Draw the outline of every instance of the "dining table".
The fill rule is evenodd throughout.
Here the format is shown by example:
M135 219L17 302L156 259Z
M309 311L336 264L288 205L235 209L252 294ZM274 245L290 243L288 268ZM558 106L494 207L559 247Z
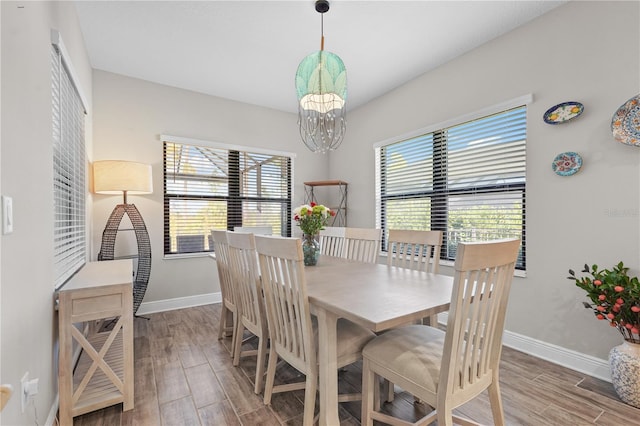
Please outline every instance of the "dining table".
M364 263L323 255L315 266L305 266L308 298L312 312L318 319L318 336L319 392L320 407L319 424L325 426L336 426L340 424L338 414L338 379L337 356L337 321L342 317L374 332L379 332L395 327L405 325L448 310L452 293L453 277L378 264Z

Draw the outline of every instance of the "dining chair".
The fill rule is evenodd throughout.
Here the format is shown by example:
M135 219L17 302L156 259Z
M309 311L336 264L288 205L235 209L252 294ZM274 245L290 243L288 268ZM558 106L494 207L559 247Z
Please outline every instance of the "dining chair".
M263 385L267 350L267 343L269 337L257 256L254 235L251 233L227 232L231 275L235 284L236 303L238 307L238 323L236 329L237 337L235 341L233 365L238 367L241 357L248 356L257 356L256 367L256 374L254 384L254 393L259 394L262 390ZM257 350L242 351L243 340L245 329L251 332L258 339Z
M324 255L338 257L342 257L343 253L345 234L345 227L326 227L319 232L319 239L321 250L321 254Z
M408 269L417 270L433 273L438 273L439 269L439 262L443 236L443 231L409 230L390 229L388 234L387 255L387 265L393 267L400 267ZM437 313L427 319L429 325L437 326Z
M262 225L260 226L235 226L234 229L235 232L252 233L255 235L273 235L273 229L271 225Z
M303 422L305 426L313 424L319 373L317 359L317 322L312 322L307 292L301 239L295 238L255 236L267 313L267 320L270 337L270 348L264 396L264 404L270 404L273 393L305 389ZM337 368L343 367L361 359L361 348L376 335L368 330L344 319L339 319L337 323L337 340L339 344L337 350ZM274 386L275 371L279 357L306 376L307 381ZM352 401L360 398L360 395L339 395L338 401Z
M377 263L378 253L380 249L381 235L381 229L371 228L355 228L347 227L345 230L344 252L343 257L352 260L369 263Z
M232 358L234 355L235 341L237 334L236 330L238 322L238 308L236 301L231 274L229 256L229 251L227 235L227 231L221 230L212 230L211 234L214 244L214 256L216 261L222 299L222 306L219 325L218 340L231 334L232 340L230 351Z
M452 425L454 419L458 424L477 424L470 420L453 415L453 409L471 400L487 389L495 425L504 425L504 416L499 385L499 366L506 308L520 243L517 239L459 244L454 269L454 282L446 332L434 327L425 325L410 325L390 330L368 343L363 350L362 425L373 426L373 419L393 425L429 424L437 420L439 426ZM378 382L377 377L384 377L436 409L413 424L379 412Z

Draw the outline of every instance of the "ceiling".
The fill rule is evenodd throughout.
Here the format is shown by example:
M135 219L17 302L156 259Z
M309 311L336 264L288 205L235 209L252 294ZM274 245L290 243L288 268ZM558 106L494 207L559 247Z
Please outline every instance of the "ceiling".
M94 68L206 94L289 112L297 112L294 78L297 67L302 58L320 47L321 15L314 10L314 0L261 1L75 1L90 61ZM380 1L334 0L324 18L325 49L339 55L346 65L348 77L347 110L352 110L430 70L553 9L567 1L408 1L392 0Z

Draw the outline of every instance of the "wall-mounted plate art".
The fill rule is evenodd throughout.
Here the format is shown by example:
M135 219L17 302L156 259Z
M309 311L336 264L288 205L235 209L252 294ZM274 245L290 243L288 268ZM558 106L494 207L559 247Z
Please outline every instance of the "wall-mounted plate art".
M553 171L560 176L570 176L578 172L582 166L582 160L581 156L577 153L573 152L564 152L556 156L553 161L552 166Z
M548 124L561 124L579 116L584 111L584 106L580 102L571 101L567 102L561 103L550 108L544 113L543 118L544 122Z
M612 132L615 139L622 143L634 146L640 146L640 95L637 95L629 100L618 109L612 118L611 127Z

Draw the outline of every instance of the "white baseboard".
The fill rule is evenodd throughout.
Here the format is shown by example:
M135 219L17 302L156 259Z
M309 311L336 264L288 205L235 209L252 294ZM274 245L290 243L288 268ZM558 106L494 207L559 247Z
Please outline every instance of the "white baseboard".
M610 368L608 360L605 360L584 354L555 345L505 330L503 337L503 344L506 346L565 367L594 377L606 381L611 382Z
M54 426L58 425L57 418L57 414L59 407L59 394L58 396L57 392L53 403L50 410L47 418L45 422L45 426Z
M503 345L559 365L588 375L611 383L610 369L608 361L565 348L516 333L505 330L503 334ZM448 313L439 314L438 323L446 325Z
M221 293L211 293L192 296L182 297L149 302L142 302L138 310L137 315L142 315L173 310L210 304L222 302Z

